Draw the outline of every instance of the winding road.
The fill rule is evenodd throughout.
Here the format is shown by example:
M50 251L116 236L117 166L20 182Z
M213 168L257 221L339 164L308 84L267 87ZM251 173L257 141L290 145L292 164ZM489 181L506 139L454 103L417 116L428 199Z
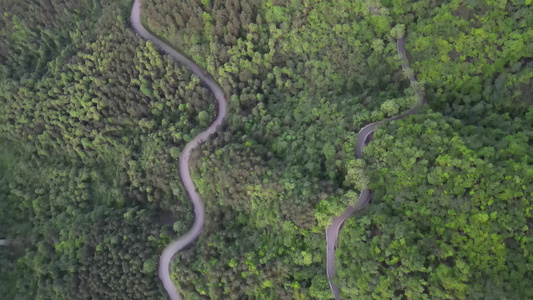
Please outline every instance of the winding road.
M338 235L343 224L353 213L362 209L372 200L372 191L366 189L361 192L356 206L349 206L342 215L334 218L331 225L326 230L326 272L331 290L336 300L340 300L340 290L334 282L335 272L335 251L337 247L338 239ZM417 112L422 108L425 102L424 94L420 90L415 76L410 67L405 48L405 36L397 40L397 51L402 58L402 68L407 75L411 85L414 90L418 100L412 108L402 114L392 118L369 124L362 128L359 132L356 147L356 159L362 159L364 146L371 140L373 133L378 125L385 121L392 121L404 118Z
M163 42L148 32L143 26L140 21L140 0L135 0L132 10L130 19L134 30L143 38L160 47L160 49L187 67L211 90L218 103L218 111L216 120L204 131L198 135L186 145L179 158L179 170L182 182L188 194L194 210L194 222L192 228L184 235L167 246L162 253L159 260L159 276L171 300L177 300L181 299L179 292L170 277L169 268L172 257L179 251L194 241L200 235L205 219L205 211L203 203L190 175L189 162L191 153L195 148L209 139L218 129L221 125L227 113L227 101L221 89L212 78L206 76L198 65Z
M182 181L194 209L194 223L191 229L184 235L167 246L161 254L159 262L159 276L171 300L181 300L180 294L170 278L169 268L172 257L179 251L194 241L200 235L205 219L205 211L203 203L190 175L189 163L190 155L195 148L209 139L218 129L222 123L227 113L227 101L221 89L211 77L205 75L198 65L147 31L140 22L140 0L135 0L131 14L131 23L134 30L143 38L160 47L160 49L187 67L211 90L218 103L218 112L216 120L204 131L198 135L186 145L179 158L179 170ZM331 290L337 300L341 299L339 289L333 281L335 274L335 252L337 245L339 231L346 220L355 212L364 208L372 200L372 191L368 189L361 192L357 206L348 206L343 214L333 219L332 224L326 229L326 270ZM418 99L417 103L409 110L400 115L386 120L394 121L415 113L423 106L425 101L423 93L419 89L416 78L410 68L405 49L405 36L397 41L397 51L402 58L402 68L407 75ZM380 121L366 125L359 131L356 147L356 158L361 159L364 147L369 141L377 126L384 121Z

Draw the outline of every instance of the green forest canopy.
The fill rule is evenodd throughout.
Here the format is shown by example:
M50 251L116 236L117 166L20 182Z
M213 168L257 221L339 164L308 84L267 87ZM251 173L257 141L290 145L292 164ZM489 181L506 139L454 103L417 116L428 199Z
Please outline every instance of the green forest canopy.
M172 272L182 294L192 298L269 299L332 299L325 273L325 228L330 220L355 200L366 183L375 192L371 205L348 220L339 237L336 280L345 298L472 299L531 298L531 226L533 110L530 105L533 74L533 17L531 1L332 1L145 0L142 4L142 20L149 29L197 61L220 83L230 103L226 124L216 137L195 152L193 176L207 207L206 225L198 242L177 256ZM177 172L177 158L183 146L206 126L214 112L214 98L189 72L130 31L128 18L132 1L1 1L5 11L0 19L0 237L21 241L11 248L0 247L0 292L10 299L165 299L156 273L157 255L168 241L183 234L192 222L192 215ZM413 94L396 54L396 38L401 31L406 31L408 56L429 101L424 113L379 128L361 160L355 160L354 146L360 127L399 113L414 104Z

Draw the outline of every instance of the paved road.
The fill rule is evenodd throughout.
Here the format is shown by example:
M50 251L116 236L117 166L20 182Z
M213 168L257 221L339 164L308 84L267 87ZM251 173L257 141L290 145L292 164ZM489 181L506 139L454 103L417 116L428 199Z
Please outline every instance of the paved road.
M334 282L335 272L335 251L337 247L338 239L338 235L342 226L348 217L349 217L355 212L364 208L372 200L372 191L366 189L360 193L357 206L348 206L343 214L333 219L332 223L326 230L326 271L330 287L336 300L340 300L340 290ZM407 75L418 99L417 103L409 110L397 116L386 120L392 121L404 118L419 111L419 109L425 104L425 99L423 94L419 87L413 72L410 68L405 49L405 36L397 41L397 51L402 58L402 68ZM369 124L362 128L358 134L358 140L356 146L356 158L361 159L363 154L363 148L371 139L376 127L384 121L380 121Z
M189 196L190 201L193 205L195 217L193 226L187 233L167 246L161 254L159 262L159 276L171 300L177 300L181 299L180 295L170 277L169 268L172 257L179 251L194 241L199 235L202 229L205 219L205 211L203 203L190 175L189 165L189 161L191 153L197 146L208 140L210 136L214 134L222 123L227 113L227 101L222 91L212 78L205 75L199 66L148 32L140 22L140 0L135 0L131 14L131 23L134 29L141 37L152 42L169 55L190 69L213 93L218 103L218 111L216 120L210 125L208 129L198 135L186 145L179 158L179 170L182 182Z
M213 93L218 103L218 112L216 120L208 129L197 136L187 144L180 156L179 165L180 176L194 208L195 218L193 226L186 234L166 247L160 257L159 266L159 276L171 300L181 299L179 294L170 277L169 267L172 257L179 251L191 243L200 235L205 219L205 212L202 200L196 190L190 174L189 165L189 160L191 153L196 147L209 139L218 129L227 113L227 101L222 91L212 78L205 75L199 66L148 32L140 22L140 0L135 0L131 15L131 22L134 29L141 37L152 42L165 52L189 68ZM357 211L365 207L372 200L372 191L368 190L362 191L357 205L348 207L343 214L333 219L332 224L326 229L326 240L327 244L326 255L326 267L327 275L331 289L336 299L340 299L340 290L333 282L335 271L335 252L337 245L339 231L347 218ZM403 61L402 66L412 84L419 101L408 111L396 117L387 119L391 121L400 119L417 112L424 104L424 97L418 86L414 73L410 69L405 50L405 36L397 41L397 51L401 56ZM360 130L356 147L356 155L358 159L362 158L363 147L368 143L377 126L384 121L368 124Z

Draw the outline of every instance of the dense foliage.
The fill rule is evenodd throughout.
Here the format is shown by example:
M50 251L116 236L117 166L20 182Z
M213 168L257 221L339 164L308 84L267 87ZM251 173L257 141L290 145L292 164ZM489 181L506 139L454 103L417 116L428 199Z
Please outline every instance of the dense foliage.
M424 299L527 299L533 297L533 290L527 282L533 275L532 253L533 249L533 216L531 212L533 189L533 153L530 142L533 137L533 114L529 113L526 120L494 117L490 127L465 126L463 122L435 113L428 113L382 127L375 135L375 140L366 149L369 183L374 192L374 199L371 205L347 221L341 234L339 250L340 286L347 299L393 298Z
M90 30L91 20L97 17L99 9L99 2L94 2L97 6L93 8L93 2L87 1L70 1L66 2L56 1L32 1L2 0L2 14L0 14L0 78L12 77L17 78L21 77L28 72L42 73L46 68L47 63L68 51L69 46L73 40L79 38L81 30Z
M407 46L414 69L425 88L430 107L465 123L489 129L487 139L503 133L490 129L501 124L485 120L513 119L519 124L530 122L524 115L528 109L532 72L531 6L520 2L477 4L460 1L445 3L434 1L401 2L395 1L263 1L229 1L152 1L143 3L145 22L155 32L181 48L215 75L231 99L232 111L224 142L214 141L213 155L206 157L197 177L214 221L208 225L196 249L179 256L176 266L176 277L186 294L204 294L211 298L227 297L276 298L297 298L305 295L317 298L331 298L323 275L324 241L318 238L316 244L307 243L310 235L321 234L331 216L340 212L345 205L356 201L358 191L379 176L364 175L365 165L374 170L377 157L364 162L353 160L354 135L362 125L394 115L413 104L413 100L400 71L395 51L395 39L407 32ZM315 255L310 266L316 266L316 273L296 278L299 262L294 256L300 252ZM355 228L347 226L341 248L352 249L348 235ZM279 261L291 270L289 274L272 273ZM391 174L380 174L383 185L372 184L373 189L382 191ZM357 280L359 275L342 270L340 280ZM339 262L351 262L355 256L364 254L352 251L349 257L340 256ZM344 286L346 294L356 298L363 295ZM298 227L291 235L286 229L287 222ZM387 274L383 280L391 280L399 274ZM519 134L521 141L528 143L530 137ZM526 160L518 162L525 168L532 163ZM297 280L299 291L289 289ZM286 247L292 244L303 245L299 248ZM525 130L523 126L517 125L515 131ZM485 49L476 49L479 42ZM479 282L489 279L480 276ZM439 298L445 294L432 294Z
M142 20L150 30L200 63L220 84L230 104L223 131L195 152L192 174L207 207L206 225L197 243L176 256L172 275L183 294L192 299L331 299L325 272L325 229L332 218L357 201L358 193L368 185L374 190L374 201L345 224L340 237L337 280L346 298L532 298L527 282L532 278L530 216L533 112L529 107L533 73L533 14L530 0L503 1L273 0L142 0ZM157 299L165 297L155 274L158 254L165 244L188 229L193 219L181 185L176 160L185 143L207 126L215 109L210 93L199 85L198 79L135 35L129 28L128 19L132 1L115 1L0 0L5 11L0 17L0 236L20 241L14 245L0 248L0 292L10 299ZM355 160L354 145L361 126L395 115L413 105L414 98L396 52L396 39L406 33L410 61L427 96L429 109L418 116L382 126L365 152L365 160Z
M177 159L181 148L205 126L207 121L200 118L202 114L212 115L214 108L212 97L188 71L158 53L150 43L145 43L130 30L128 21L120 16L129 13L130 2L119 4L106 4L99 19L89 32L73 31L69 52L55 53L59 55L39 70L26 68L22 77L15 73L0 82L0 129L2 158L0 188L0 235L4 238L22 240L25 247L14 255L11 247L2 247L2 278L1 291L9 299L112 299L116 298L139 299L152 299L164 297L156 273L158 253L168 241L187 230L192 222L189 203L182 188L177 170ZM30 31L40 29L36 19L28 18L23 27ZM18 17L24 19L22 12L13 11Z
M412 92L402 73L396 53L396 40L390 18L381 19L349 1L330 3L322 1L310 5L297 1L278 2L240 1L152 1L142 2L145 21L153 32L178 45L201 63L215 76L230 99L230 110L224 135L205 147L210 152L194 175L207 205L208 222L195 248L177 256L175 276L185 295L205 295L209 298L227 298L293 299L309 297L330 297L329 287L325 278L324 257L325 248L324 231L330 219L356 200L357 194L345 191L346 187L360 186L357 180L345 180L348 167L357 174L361 166L352 159L357 130L365 123L382 119L412 105ZM374 27L381 21L382 27Z

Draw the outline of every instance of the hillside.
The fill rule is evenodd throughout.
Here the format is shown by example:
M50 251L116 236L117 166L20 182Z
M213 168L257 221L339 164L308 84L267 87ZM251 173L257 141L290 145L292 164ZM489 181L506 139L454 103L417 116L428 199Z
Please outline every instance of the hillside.
M207 142L195 149L190 161L192 177L206 208L205 224L198 240L174 257L171 276L185 299L333 299L325 271L326 227L349 206L357 203L360 192L369 187L374 192L370 204L347 219L338 238L335 281L344 299L526 299L533 296L529 281L533 278L531 201L533 197L533 112L531 95L533 83L533 3L529 0L491 1L285 0L141 0L141 21L151 32L198 63L220 86L229 104L222 128ZM8 299L165 299L166 294L156 274L159 254L169 242L183 235L192 226L194 215L178 171L178 159L185 145L212 123L217 112L214 97L196 75L132 31L129 18L133 1L78 1L70 5L57 0L0 1L5 10L0 19L0 238L21 241L15 246L0 246L0 292ZM427 100L422 112L404 119L379 125L361 160L354 155L358 131L367 124L399 115L413 106L417 99L397 53L397 40L405 36L407 57Z

